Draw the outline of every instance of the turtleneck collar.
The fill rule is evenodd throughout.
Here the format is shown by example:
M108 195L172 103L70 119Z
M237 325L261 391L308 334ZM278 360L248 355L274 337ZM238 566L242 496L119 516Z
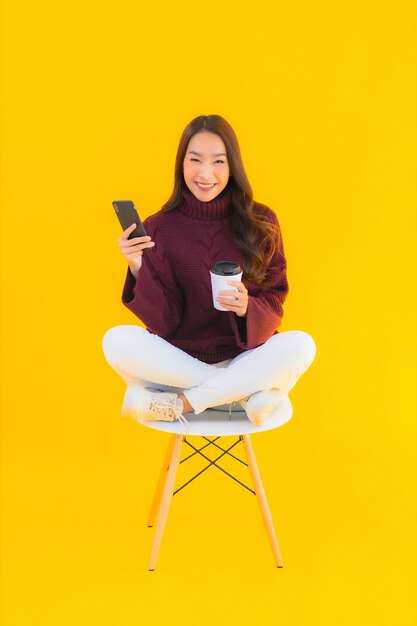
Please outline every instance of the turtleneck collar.
M180 208L181 212L187 215L187 216L199 219L221 219L230 215L231 206L230 197L230 182L222 191L220 194L210 201L200 201L186 186L183 190L183 196L184 200L183 204Z

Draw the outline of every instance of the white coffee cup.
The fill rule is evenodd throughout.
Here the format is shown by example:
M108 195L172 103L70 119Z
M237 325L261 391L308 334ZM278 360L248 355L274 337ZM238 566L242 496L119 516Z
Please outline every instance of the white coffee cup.
M234 300L232 296L219 295L218 291L227 291L234 290L238 291L236 287L228 284L229 281L241 281L243 273L241 268L238 263L231 261L222 261L215 263L210 271L213 300L213 305L217 310L224 311L229 311L225 308L215 299L218 297Z

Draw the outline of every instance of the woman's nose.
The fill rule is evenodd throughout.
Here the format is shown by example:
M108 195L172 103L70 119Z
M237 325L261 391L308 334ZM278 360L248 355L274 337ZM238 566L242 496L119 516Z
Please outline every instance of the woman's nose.
M200 167L200 176L210 178L210 177L212 174L212 167L210 164L206 163L207 164L201 164Z

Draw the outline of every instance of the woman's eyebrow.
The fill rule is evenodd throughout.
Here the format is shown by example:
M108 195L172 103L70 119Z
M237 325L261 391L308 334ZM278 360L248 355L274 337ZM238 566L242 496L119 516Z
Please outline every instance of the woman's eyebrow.
M200 157L202 156L202 155L194 151L189 151L189 154L194 154ZM220 153L218 154L214 154L211 156L228 156L224 153Z

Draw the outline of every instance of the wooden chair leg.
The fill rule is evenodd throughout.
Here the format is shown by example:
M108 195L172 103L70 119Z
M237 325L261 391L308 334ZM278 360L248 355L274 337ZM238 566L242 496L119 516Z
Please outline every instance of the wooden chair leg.
M184 436L182 435L175 435L175 439L170 462L161 501L159 514L156 525L154 539L151 551L149 566L149 570L152 571L155 569L157 559L162 539L173 494L173 490L180 458L181 448Z
M148 519L148 527L152 527L154 523L159 510L163 489L166 479L171 459L172 453L176 438L175 435L170 435L169 442L160 472L153 499Z
M250 439L250 435L242 435L243 439L243 444L248 463L249 468L255 488L256 495L261 511L262 516L265 524L268 537L277 566L281 568L283 564L279 547L272 517L270 511L265 492Z

